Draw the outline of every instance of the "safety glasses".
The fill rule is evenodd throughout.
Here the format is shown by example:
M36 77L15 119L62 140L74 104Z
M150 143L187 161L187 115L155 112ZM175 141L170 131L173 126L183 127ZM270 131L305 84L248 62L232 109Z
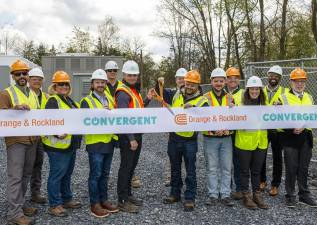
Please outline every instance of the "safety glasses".
M70 86L69 83L57 83L57 86L62 87L66 87L64 86L69 87Z
M17 72L12 74L16 77L24 76L28 76L28 72Z
M117 72L119 70L115 69L108 69L110 70L106 70L106 72Z

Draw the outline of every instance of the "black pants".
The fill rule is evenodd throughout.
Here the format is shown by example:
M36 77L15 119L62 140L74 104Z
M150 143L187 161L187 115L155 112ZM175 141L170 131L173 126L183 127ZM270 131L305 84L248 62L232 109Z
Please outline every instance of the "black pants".
M120 202L125 201L127 201L128 197L128 196L132 196L131 187L131 182L133 174L138 162L141 150L142 144L142 138L137 139L138 145L138 147L136 151L131 150L129 140L125 137L121 138L121 136L119 142L120 149L120 153L121 159L120 166L118 174L117 189L118 199Z
M39 141L37 145L36 154L36 158L34 164L32 175L30 183L31 193L33 195L40 195L41 193L42 175L42 168L44 156L44 150L43 145L41 141Z
M298 195L304 197L310 194L307 183L308 171L309 166L312 155L312 149L306 140L303 145L299 148L290 147L284 146L284 153L285 167L286 175L285 184L286 196L289 197L295 196L295 183L297 179L298 191L299 189Z
M281 181L283 166L283 158L282 151L283 149L281 144L279 140L279 133L277 132L270 132L269 130L268 135L268 139L270 144L271 143L272 154L273 160L273 166L272 177L271 186L279 187ZM266 156L265 159L261 172L261 182L266 182L267 179L266 174Z
M249 191L249 184L250 172L251 174L251 178L252 190L253 192L258 190L260 185L260 175L261 169L265 159L266 154L266 150L261 150L257 149L252 151L247 150L235 149L237 150L237 154L240 162L240 173L241 187L241 191L245 192Z

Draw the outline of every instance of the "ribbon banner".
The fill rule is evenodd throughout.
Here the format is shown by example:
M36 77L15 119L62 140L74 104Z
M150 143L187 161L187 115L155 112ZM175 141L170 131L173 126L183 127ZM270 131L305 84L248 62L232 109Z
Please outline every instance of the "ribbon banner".
M317 128L317 106L242 106L240 107L207 107L183 109L184 108L174 108L170 109L164 108L122 109L109 110L103 109L85 109L63 110L56 109L23 111L13 110L0 110L0 136L31 136L48 135L71 134L102 134L113 133L117 134L124 133L146 133L169 132L219 130L227 129L231 130L246 129L250 130L265 129L290 128Z

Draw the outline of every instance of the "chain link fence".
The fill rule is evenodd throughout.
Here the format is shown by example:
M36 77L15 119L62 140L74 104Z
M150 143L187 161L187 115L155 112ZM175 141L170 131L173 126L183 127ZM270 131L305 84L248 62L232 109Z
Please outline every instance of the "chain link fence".
M281 66L283 70L283 75L281 81L281 85L285 87L289 87L289 78L291 71L298 67L302 68L307 72L308 78L306 85L306 91L311 94L316 104L317 104L317 58L306 58L302 59L286 60L275 61L257 62L253 62L247 63L244 70L245 78L244 83L249 77L254 75L260 77L265 85L267 84L267 72L269 68L275 65ZM314 158L317 158L317 137L314 141ZM317 128L313 132L315 137L317 136Z

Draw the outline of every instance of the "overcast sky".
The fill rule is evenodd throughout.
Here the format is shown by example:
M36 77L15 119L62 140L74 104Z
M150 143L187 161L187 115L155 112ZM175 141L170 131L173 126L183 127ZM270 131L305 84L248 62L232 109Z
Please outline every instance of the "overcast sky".
M126 36L132 35L141 37L146 43L147 47L146 51L153 53L156 61L162 56L167 56L169 47L167 42L153 36L153 32L159 27L158 18L156 11L158 0L65 0L0 0L0 27L9 26L17 30L28 39L46 43L58 45L61 42L66 42L66 37L71 36L72 28L75 25L85 28L89 27L90 31L94 33L97 29L97 25L104 19L106 15L112 16L115 22L120 28L121 35Z

